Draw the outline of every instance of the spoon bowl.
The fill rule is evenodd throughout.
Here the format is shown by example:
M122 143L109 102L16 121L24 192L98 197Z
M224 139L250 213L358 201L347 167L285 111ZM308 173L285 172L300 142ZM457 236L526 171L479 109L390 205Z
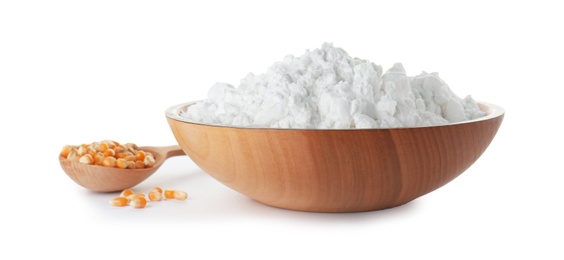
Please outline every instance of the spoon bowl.
M126 169L116 168L94 165L89 165L69 160L59 155L60 165L64 171L73 181L87 189L98 192L113 192L120 191L124 189L130 188L140 183L156 172L166 159L175 156L185 155L184 151L177 145L172 146L156 147L151 146L143 147L139 147L139 149L153 154L155 159L155 163L153 167L140 169Z

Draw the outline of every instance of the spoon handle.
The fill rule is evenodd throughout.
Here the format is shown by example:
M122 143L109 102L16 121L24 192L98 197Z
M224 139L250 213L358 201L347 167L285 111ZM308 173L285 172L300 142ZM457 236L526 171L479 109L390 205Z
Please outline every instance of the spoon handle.
M173 145L169 146L154 146L140 147L140 149L144 150L153 151L162 156L163 156L163 161L171 157L185 155L184 151L183 151L179 145Z
M166 158L185 155L185 153L179 145L173 145L169 146L161 147L166 154Z

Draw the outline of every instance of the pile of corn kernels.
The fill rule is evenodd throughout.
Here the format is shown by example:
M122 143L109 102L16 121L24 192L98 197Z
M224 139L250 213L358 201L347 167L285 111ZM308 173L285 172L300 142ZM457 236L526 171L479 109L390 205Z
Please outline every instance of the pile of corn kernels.
M144 193L136 193L130 189L126 189L121 192L120 196L115 198L111 199L109 203L113 206L120 207L126 206L128 205L134 208L144 208L147 204L147 199ZM149 200L154 202L161 201L165 199L186 200L188 196L186 192L178 190L170 189L163 190L161 187L156 187L148 193Z
M115 141L109 140L104 140L100 142L94 142L90 144L82 144L77 146L73 145L65 145L61 151L60 155L65 158L72 161L76 161L84 164L111 167L115 167L125 169L139 169L152 167L155 163L154 155L139 149L137 145L133 143L129 143L121 144Z

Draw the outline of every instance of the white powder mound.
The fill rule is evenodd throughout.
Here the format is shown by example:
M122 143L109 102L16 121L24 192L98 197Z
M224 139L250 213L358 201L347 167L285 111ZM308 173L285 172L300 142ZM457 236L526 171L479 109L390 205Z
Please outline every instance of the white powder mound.
M351 57L342 49L336 48L331 44L325 42L320 49L308 50L301 56L297 57L290 55L272 65L266 73L258 75L249 74L243 79L238 87L223 83L217 83L209 90L207 99L190 106L182 116L199 123L244 127L318 129L387 128L415 127L441 125L479 118L485 115L470 96L460 99L437 74L423 72L416 76L408 77L402 65L398 63L384 73L382 67L369 61Z

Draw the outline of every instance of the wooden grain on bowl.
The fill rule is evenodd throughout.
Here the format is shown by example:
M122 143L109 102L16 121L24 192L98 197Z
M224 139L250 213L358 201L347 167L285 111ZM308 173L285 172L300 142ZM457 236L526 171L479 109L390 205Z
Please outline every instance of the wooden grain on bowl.
M295 210L322 212L353 212L383 209L405 204L446 184L461 174L477 160L493 139L503 119L504 109L492 104L481 103L480 107L489 115L479 119L450 125L412 128L378 129L318 130L273 129L265 128L242 128L206 125L190 122L177 115L179 111L185 109L190 103L173 106L167 110L167 120L176 140L188 156L204 171L223 184L251 198L271 206Z

